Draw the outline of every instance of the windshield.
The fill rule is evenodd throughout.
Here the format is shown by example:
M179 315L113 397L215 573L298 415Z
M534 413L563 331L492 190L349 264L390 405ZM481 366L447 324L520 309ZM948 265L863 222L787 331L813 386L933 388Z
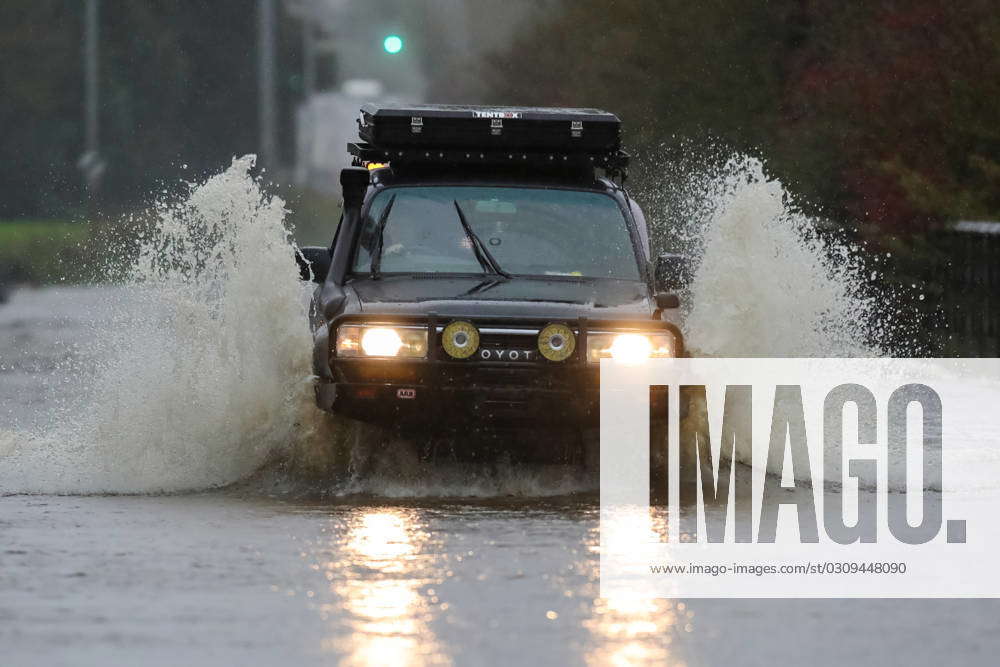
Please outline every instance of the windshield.
M608 195L593 192L534 188L447 186L392 187L375 196L362 231L354 264L355 272L372 271L373 257L381 246L381 260L375 262L376 271L387 273L474 273L555 276L574 276L639 280L639 269L624 216L617 202Z

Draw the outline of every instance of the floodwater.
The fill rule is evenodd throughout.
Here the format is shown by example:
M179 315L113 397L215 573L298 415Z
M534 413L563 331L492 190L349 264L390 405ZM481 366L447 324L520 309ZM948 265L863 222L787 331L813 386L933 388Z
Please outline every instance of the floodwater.
M416 459L407 443L394 442L373 453L363 475L351 464L359 449L310 404L309 338L301 291L282 221L282 204L262 195L243 161L197 188L184 204L161 208L161 225L139 249L125 286L19 289L0 310L0 657L2 665L103 664L599 664L774 665L792 660L807 664L992 664L1000 648L996 625L1000 604L987 600L643 600L598 598L598 510L595 480L570 467L428 463ZM726 310L724 276L703 263L693 291L704 309L714 302L730 326L711 332L703 310L691 313L689 337L711 347L706 354L779 355L760 341L818 356L857 353L855 332L824 326L831 312L858 312L858 302L846 283L824 279L815 253L788 238L787 285L762 284L763 291ZM745 227L782 198L766 183L725 205L705 256L774 251ZM778 310L795 303L794 331L756 337L754 327L774 328Z
M1000 644L995 628L1000 604L986 600L606 600L598 598L598 507L592 485L569 469L537 467L490 471L424 470L420 479L393 468L354 487L329 480L320 499L313 481L306 488L257 477L222 490L161 495L0 495L0 647L6 664L450 664L603 664L772 665L792 657L810 664L990 664ZM72 398L72 387L51 380L77 354L55 345L72 333L86 340L89 322L101 318L107 289L68 288L18 291L0 314L0 394L6 423L39 429ZM40 485L58 482L41 476Z
M0 640L5 664L378 664L601 664L774 665L793 659L815 665L876 664L940 665L991 664L997 648L995 602L948 600L710 600L664 601L605 600L597 598L597 512L592 499L533 499L388 501L383 499L300 502L225 492L166 497L79 497L19 496L0 499Z

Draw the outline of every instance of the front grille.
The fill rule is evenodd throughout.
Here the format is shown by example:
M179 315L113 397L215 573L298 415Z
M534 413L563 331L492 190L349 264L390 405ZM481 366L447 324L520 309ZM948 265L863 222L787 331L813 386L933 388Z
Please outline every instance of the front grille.
M487 325L481 325L474 323L480 331L480 344L476 354L465 362L486 365L495 362L510 365L527 366L550 364L538 353L538 329L527 327L503 327ZM531 352L530 359L526 360L522 358L515 360L504 358L483 359L479 350L518 350ZM444 327L438 327L439 336L436 343L437 359L449 360L440 337Z

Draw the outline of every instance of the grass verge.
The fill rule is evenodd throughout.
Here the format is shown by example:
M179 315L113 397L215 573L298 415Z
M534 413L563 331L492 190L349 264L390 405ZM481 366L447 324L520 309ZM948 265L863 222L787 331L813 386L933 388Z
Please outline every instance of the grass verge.
M24 220L8 221L0 220L0 282L9 284L23 282L40 284L80 279L84 274L83 268L87 263L86 246L92 234L88 223L51 220Z

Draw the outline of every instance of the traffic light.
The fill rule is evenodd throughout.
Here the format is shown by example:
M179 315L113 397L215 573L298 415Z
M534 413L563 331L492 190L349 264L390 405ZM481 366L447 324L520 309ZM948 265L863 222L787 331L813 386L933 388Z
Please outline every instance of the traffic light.
M399 35L391 34L386 36L383 42L383 47L385 52L392 55L400 53L403 50L404 44L403 40Z

